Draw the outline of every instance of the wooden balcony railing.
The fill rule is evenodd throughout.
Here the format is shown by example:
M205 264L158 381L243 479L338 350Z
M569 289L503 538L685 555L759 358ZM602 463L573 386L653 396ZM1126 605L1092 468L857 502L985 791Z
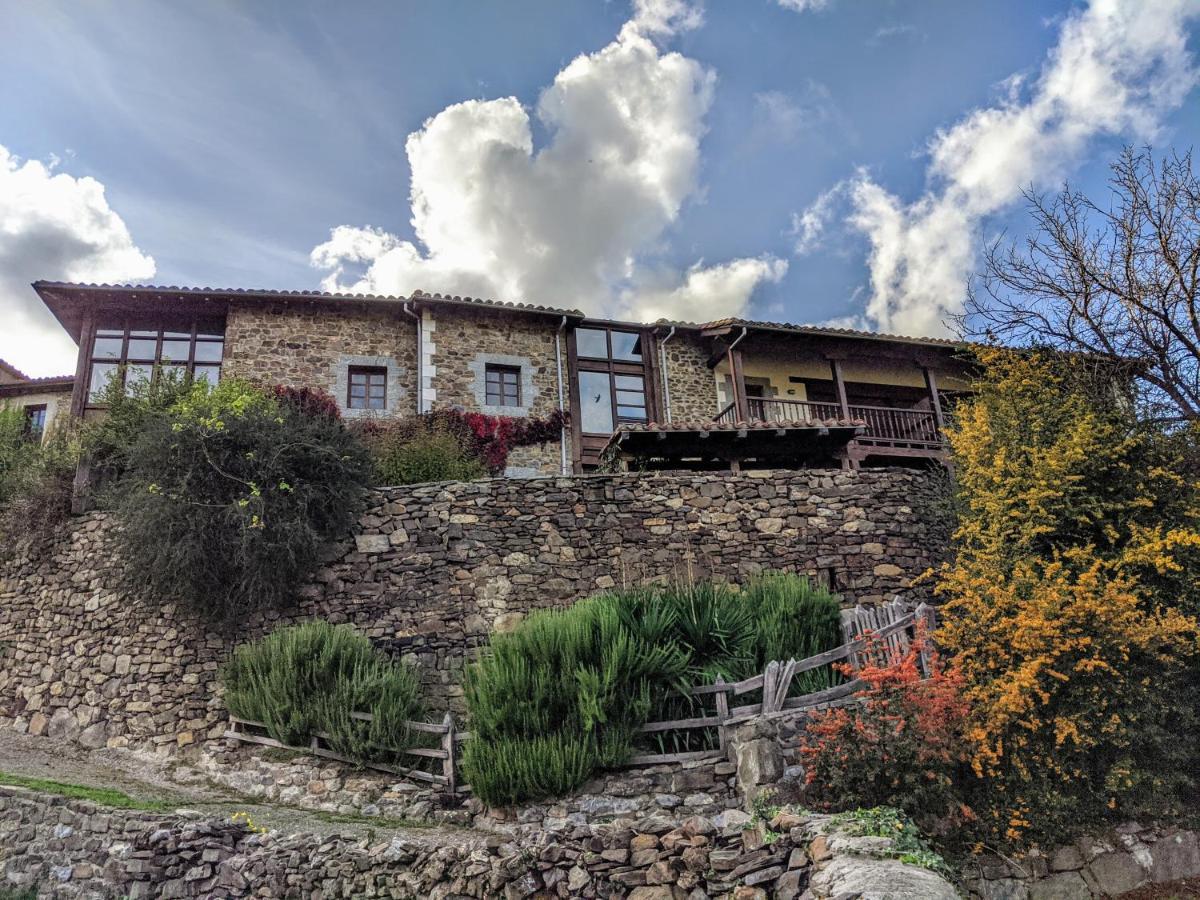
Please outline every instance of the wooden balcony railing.
M850 419L863 421L867 427L861 439L936 447L942 445L944 441L933 412L924 410L858 405L849 405ZM746 398L747 420L754 421L786 423L837 420L842 418L840 405L836 403L753 397ZM730 404L718 413L715 422L730 423L739 420L735 404Z

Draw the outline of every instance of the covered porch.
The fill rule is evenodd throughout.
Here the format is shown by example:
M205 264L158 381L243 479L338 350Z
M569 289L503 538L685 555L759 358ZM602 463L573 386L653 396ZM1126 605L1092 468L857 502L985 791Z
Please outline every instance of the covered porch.
M719 408L713 421L723 426L822 423L836 420L857 425L838 458L843 467L854 468L864 465L925 465L946 462L945 426L956 398L970 390L968 365L959 354L961 347L954 342L842 334L833 329L806 329L795 326L743 323L711 327L704 333L713 340L708 364L717 381Z

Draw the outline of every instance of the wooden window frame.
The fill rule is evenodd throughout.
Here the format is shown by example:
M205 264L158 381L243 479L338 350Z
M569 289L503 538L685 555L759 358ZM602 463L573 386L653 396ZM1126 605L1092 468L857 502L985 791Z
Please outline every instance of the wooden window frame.
M579 375L584 372L600 372L608 375L614 429L624 423L643 423L657 420L659 405L659 376L657 356L657 344L653 328L641 327L633 323L617 323L584 319L569 331L567 341L569 394L572 413L571 423L574 470L581 471L585 465L594 465L598 460L599 449L610 439L610 434L583 433ZM620 375L633 375L642 377L645 419L618 415L615 377ZM578 354L577 333L581 329L605 331L608 358L582 357ZM641 361L612 359L612 332L636 334L641 340Z
M150 365L155 376L164 364L162 357L164 340L188 342L187 360L167 360L166 365L183 367L189 376L194 376L197 367L207 370L215 369L218 382L224 365L224 349L226 341L226 329L223 321L219 327L219 338L217 328L201 328L212 316L193 316L172 322L169 317L152 326L145 325L147 320L153 320L152 316L122 315L110 324L94 322L88 330L86 364L82 387L84 408L104 408L92 395L92 384L94 369L97 364L114 365L125 380L129 365ZM119 357L96 356L95 342L106 332L121 332L120 337L114 335L108 338L122 341ZM154 331L155 350L152 359L145 356L130 357L130 340L150 340L133 334ZM221 348L221 357L217 361L197 359L197 345L219 344ZM166 338L166 333L185 335L188 337Z
M484 367L484 397L486 406L504 408L518 408L522 406L522 366L516 365L487 363ZM489 377L492 373L500 376L497 385L498 393L493 394L493 385ZM509 376L514 392L511 397L506 396Z
M31 437L35 435L40 438L44 435L48 424L48 404L33 404L23 407L24 419L24 428L25 434ZM41 421L40 426L36 429L33 428L33 413L41 413Z
M347 370L346 383L346 408L371 412L386 412L388 408L388 368L380 366L350 365ZM355 375L362 375L366 377L365 387L366 392L363 398L364 405L356 406L353 392ZM380 377L382 386L382 406L376 407L370 404L371 398L372 380L376 377Z

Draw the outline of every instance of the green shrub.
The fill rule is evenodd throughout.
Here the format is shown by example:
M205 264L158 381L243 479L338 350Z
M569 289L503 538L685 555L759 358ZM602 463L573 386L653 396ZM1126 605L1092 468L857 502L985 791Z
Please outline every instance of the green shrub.
M648 720L675 719L701 714L701 700L685 693L685 687L722 677L731 682L754 675L773 654L799 657L834 647L841 641L836 599L795 576L773 576L753 581L743 592L710 583L635 588L587 599L566 610L537 612L509 634L496 635L480 659L465 672L465 687L473 737L464 750L464 771L476 794L490 805L505 805L565 792L581 785L596 769L620 765L645 738L637 731ZM706 743L703 732L656 735L652 749L694 749ZM816 673L808 683L828 683L828 674Z
M411 667L394 662L348 625L335 626L320 620L274 630L263 639L237 647L221 671L225 703L234 716L263 723L272 738L291 746L305 746L315 733L323 733L332 749L359 762L391 760L382 747L403 749L415 743L406 722L422 716L419 680ZM374 718L369 722L352 717L351 713L369 713Z
M238 380L226 380L210 389L204 381L172 387L155 396L155 386L136 385L131 396L115 400L102 432L90 440L115 477L105 493L119 515L123 559L135 586L163 598L178 598L189 607L216 620L229 621L289 597L301 579L318 564L323 546L349 532L369 478L369 463L364 449L337 418L312 413Z
M444 481L468 481L486 477L489 473L481 462L466 451L456 437L449 432L434 430L415 434L403 442L393 441L384 442L375 457L376 482L386 485L403 485Z
M24 410L0 408L0 536L4 537L4 547L12 549L17 538L45 539L69 515L73 481L79 458L79 443L74 431L62 425L53 428L44 441L38 436L27 434Z

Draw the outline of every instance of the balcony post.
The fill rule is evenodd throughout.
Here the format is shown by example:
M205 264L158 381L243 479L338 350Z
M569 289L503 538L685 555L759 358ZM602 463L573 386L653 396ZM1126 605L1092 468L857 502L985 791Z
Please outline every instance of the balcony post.
M840 359L836 358L829 358L832 376L835 386L836 393L841 412L841 417L847 421L850 417L850 413L846 390L842 372Z
M935 373L929 366L923 366L922 369L926 385L929 392L931 407L934 415L936 427L939 435L944 431L944 422Z
M743 377L743 364L741 351L731 348L728 352L729 363L736 415L736 421L743 422L748 421L748 412Z

